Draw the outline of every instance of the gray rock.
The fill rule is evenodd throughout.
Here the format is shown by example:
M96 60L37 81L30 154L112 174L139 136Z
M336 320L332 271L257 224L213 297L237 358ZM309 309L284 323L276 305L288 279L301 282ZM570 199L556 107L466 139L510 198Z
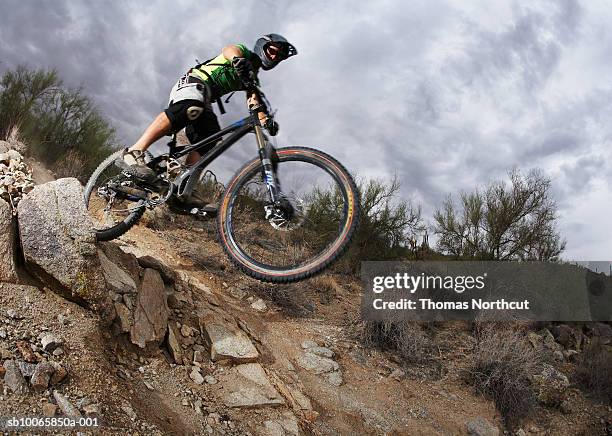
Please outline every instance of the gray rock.
M59 347L52 352L53 356L58 357L63 355L64 353L64 352L63 348Z
M312 347L308 349L308 352L310 352L319 356L331 358L335 357L334 356L334 352L328 348L324 347L316 346L317 347Z
M92 224L84 205L82 188L77 179L65 178L37 186L18 203L18 222L22 249L27 269L44 282L53 284L52 288L61 292L63 296L79 303L85 303L100 314L105 322L110 323L114 315L102 273L95 243L95 235Z
M269 381L262 366L257 363L249 363L236 366L226 373L221 376L222 396L224 403L229 407L258 407L284 404L284 400Z
M18 280L15 263L15 227L11 207L4 200L0 198L0 282L8 282L17 283Z
M61 345L62 345L63 341L57 337L57 336L52 333L45 333L41 338L41 342L43 350L47 352L51 352L56 348Z
M202 375L200 374L199 369L200 368L194 367L193 366L191 373L190 372L190 377L196 384L200 385L204 383L204 379Z
M264 300L260 298L261 299L258 299L251 304L251 308L259 312L263 312L267 310L267 306Z
M54 389L53 394L54 399L55 398L56 402L61 410L65 416L70 417L80 417L82 416L78 409L63 395Z
M6 360L3 365L6 371L4 377L4 383L10 390L16 394L21 395L27 394L29 390L28 385L26 380L22 374L18 366L14 360Z
M321 374L339 370L339 364L335 361L329 358L323 357L306 351L303 355L297 358L297 364L301 367L305 369L313 372L316 374Z
M21 373L25 378L29 378L33 375L37 365L32 363L28 363L20 360L16 362Z
M468 435L473 436L499 436L499 429L483 417L478 417L467 422L466 423L466 428Z
M207 375L204 377L204 381L208 384L212 384L211 385L217 384L218 380L213 376L211 375Z
M301 343L301 347L304 349L310 349L308 348L318 347L319 345L318 343L313 341L307 340L306 340Z
M342 372L339 370L324 374L324 378L330 385L338 387L342 385L343 381Z
M51 377L55 371L54 366L47 362L40 362L36 367L31 377L31 384L33 389L37 392L44 392L48 388Z
M132 314L128 308L124 304L120 303L114 303L116 313L117 313L118 324L122 332L126 333L130 332L133 322Z
M168 348L175 362L179 365L183 363L182 350L177 338L177 333L175 328L171 323L168 327L168 335L167 342ZM195 361L195 355L194 358Z
M200 318L200 326L210 346L211 360L215 361L228 360L238 363L252 362L259 357L259 353L245 333L236 326L212 315L208 315Z
M110 261L102 250L98 250L98 255L100 259L100 264L107 284L110 289L118 293L135 293L138 287L130 275L114 263Z
M138 296L134 313L134 323L131 329L130 334L131 342L143 348L150 342L160 343L166 335L168 318L168 309L165 294L165 289L163 281L157 271L153 269L147 268L144 272L138 291Z
M557 370L552 366L548 364L544 364L540 373L533 376L532 380L538 401L545 405L557 406L567 399L567 390L570 384L568 378L562 373Z

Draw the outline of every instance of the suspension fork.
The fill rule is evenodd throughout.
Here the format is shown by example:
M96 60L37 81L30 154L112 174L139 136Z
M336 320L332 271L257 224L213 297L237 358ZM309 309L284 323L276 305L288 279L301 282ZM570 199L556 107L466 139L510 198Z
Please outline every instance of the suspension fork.
M257 141L259 154L262 164L262 176L268 190L270 197L271 203L277 206L281 205L281 201L283 197L274 166L272 162L272 148L267 146L267 140L260 125L256 124L254 127Z

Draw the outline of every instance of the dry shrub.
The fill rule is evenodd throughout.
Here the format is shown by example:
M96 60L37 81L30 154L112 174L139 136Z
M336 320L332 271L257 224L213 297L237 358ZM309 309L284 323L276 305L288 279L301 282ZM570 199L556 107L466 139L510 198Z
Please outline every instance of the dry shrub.
M317 276L310 280L310 284L319 296L320 300L322 304L329 304L336 296L342 292L340 285L336 281L333 276L326 274L324 275Z
M543 361L541 351L534 349L521 332L514 330L508 325L504 327L492 324L488 327L481 326L477 338L477 343L473 353L470 357L465 373L465 379L470 384L480 393L491 397L508 426L513 426L530 413L535 404L536 398L531 386L530 376L536 373Z
M69 177L74 177L85 182L88 176L83 156L78 151L71 149L65 153L63 157L54 164L53 163L52 169L56 174L58 178Z
M411 322L369 321L364 321L361 326L358 333L359 338L365 346L393 352L405 363L410 364L426 362L431 359L434 346L432 339L426 334L418 323Z
M608 348L596 337L592 343L585 347L581 357L576 368L576 377L581 385L605 401L612 402L612 351Z

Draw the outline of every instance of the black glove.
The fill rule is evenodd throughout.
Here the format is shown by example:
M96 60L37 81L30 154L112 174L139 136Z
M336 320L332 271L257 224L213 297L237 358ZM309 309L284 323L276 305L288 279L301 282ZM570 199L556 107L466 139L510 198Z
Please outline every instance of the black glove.
M279 125L277 122L270 118L268 118L265 123L264 126L268 131L271 136L276 136L279 130Z
M240 57L234 57L232 60L232 65L235 69L245 88L251 88L255 81L255 75L251 61L249 59Z

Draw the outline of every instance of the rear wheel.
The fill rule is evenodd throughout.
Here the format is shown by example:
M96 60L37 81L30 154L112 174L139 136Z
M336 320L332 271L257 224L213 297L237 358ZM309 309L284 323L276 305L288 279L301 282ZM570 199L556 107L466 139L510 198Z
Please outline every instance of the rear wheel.
M94 224L96 235L98 241L107 241L117 238L129 230L142 216L145 210L144 201L148 195L147 191L140 188L136 185L130 176L124 174L113 162L122 155L122 149L111 155L98 166L86 184L84 191L85 205Z
M247 274L261 280L273 282L292 282L312 276L327 267L346 249L358 223L359 215L359 204L356 186L348 171L335 159L323 152L305 147L290 147L277 149L278 161L277 174L282 191L292 210L287 214L275 214L265 213L269 198L266 185L262 177L262 166L259 157L246 164L229 183L220 204L217 222L220 241L231 260Z

